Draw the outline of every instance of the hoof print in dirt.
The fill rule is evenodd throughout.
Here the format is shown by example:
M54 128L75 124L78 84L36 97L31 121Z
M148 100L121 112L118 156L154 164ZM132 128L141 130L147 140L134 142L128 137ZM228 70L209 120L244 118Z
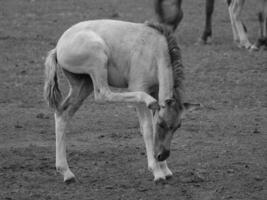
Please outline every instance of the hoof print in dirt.
M182 177L181 178L181 182L188 183L200 183L205 182L205 178L202 174L195 172L191 172L186 174Z
M17 129L20 129L24 127L18 124L17 123L14 127Z

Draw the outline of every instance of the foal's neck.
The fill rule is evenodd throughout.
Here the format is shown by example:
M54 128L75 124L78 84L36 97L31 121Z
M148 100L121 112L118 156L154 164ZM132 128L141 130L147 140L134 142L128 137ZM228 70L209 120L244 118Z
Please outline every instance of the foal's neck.
M173 90L174 86L173 81L173 73L171 65L166 63L164 64L159 64L158 67L158 75L159 87L158 100L160 105L164 105L165 100L168 99L173 98Z

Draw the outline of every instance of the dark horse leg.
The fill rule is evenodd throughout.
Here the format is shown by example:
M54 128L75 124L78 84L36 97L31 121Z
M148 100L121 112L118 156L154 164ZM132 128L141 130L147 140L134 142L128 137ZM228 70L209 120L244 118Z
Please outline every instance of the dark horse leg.
M252 45L251 49L254 50L259 50L261 46L263 46L265 47L263 48L267 50L267 0L262 0L263 5L262 6L262 11L258 14L260 29L259 34L260 32L260 35L257 41L254 45Z
M212 37L212 16L214 8L214 0L206 0L206 8L205 13L206 11L205 27L201 37L200 40L205 44L207 44L208 40L208 39Z

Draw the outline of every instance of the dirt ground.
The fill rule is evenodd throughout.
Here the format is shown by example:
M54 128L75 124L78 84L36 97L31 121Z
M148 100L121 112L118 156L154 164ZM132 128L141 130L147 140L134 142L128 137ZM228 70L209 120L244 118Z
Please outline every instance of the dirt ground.
M186 91L186 99L191 102L201 102L206 108L187 115L181 128L176 132L172 145L169 165L175 176L165 184L154 184L152 174L148 171L144 143L139 131L139 126L135 111L124 104L95 104L91 95L86 101L73 120L71 128L67 133L68 145L68 158L71 169L78 178L77 182L68 185L64 184L61 175L55 172L55 142L53 113L47 107L42 98L44 61L47 51L53 48L63 31L76 22L89 19L109 18L141 22L153 18L152 0L7 0L0 0L0 151L0 199L7 200L52 200L85 199L100 200L104 199L141 200L153 199L184 200L267 200L267 52L263 51L250 53L246 50L237 48L232 41L232 34L227 9L223 1L216 1L214 20L213 44L205 46L195 44L202 31L204 20L204 1L186 0L183 5L185 15L179 29L175 34L182 51L186 77L185 85ZM255 1L247 1L243 15L252 41L256 40L258 27L256 11L259 7ZM65 94L67 90L66 81L61 77L60 84Z

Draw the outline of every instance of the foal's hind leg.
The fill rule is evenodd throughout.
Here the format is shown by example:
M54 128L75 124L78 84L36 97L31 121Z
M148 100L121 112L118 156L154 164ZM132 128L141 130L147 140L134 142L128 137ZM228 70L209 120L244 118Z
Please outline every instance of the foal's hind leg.
M82 104L83 101L93 90L91 78L87 75L76 75L66 71L64 71L67 78L69 82L70 88L69 94L61 105L60 109L55 113L56 140L56 169L63 175L65 183L74 180L74 175L69 168L66 156L66 149L65 134L66 128L70 120Z

